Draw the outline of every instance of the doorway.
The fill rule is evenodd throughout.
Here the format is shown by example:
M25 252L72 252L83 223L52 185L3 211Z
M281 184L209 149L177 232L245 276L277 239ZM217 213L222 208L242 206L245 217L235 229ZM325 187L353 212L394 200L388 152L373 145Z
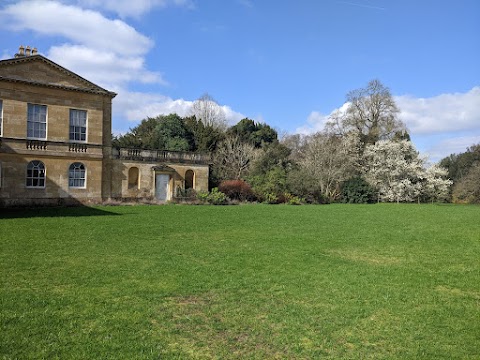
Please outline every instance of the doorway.
M156 187L155 191L156 199L160 201L168 201L169 185L170 176L166 174L156 174Z

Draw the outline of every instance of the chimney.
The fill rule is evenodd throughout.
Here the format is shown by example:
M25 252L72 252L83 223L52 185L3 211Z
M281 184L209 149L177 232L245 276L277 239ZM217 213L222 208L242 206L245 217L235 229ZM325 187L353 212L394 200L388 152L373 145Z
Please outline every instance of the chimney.
M25 55L24 49L25 51L25 49L23 45L20 45L19 50L17 54L15 54L15 58L24 57Z
M37 48L32 48L29 46L24 47L23 45L20 45L19 50L17 54L15 54L15 58L19 58L31 56L39 54Z

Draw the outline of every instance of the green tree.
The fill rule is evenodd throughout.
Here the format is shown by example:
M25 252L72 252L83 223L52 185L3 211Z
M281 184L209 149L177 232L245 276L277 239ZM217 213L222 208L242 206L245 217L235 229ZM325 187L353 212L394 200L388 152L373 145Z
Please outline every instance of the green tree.
M366 180L361 177L357 176L349 179L343 183L342 188L342 202L347 203L371 203L375 202L377 198L375 190Z
M276 131L268 125L263 123L257 123L250 119L246 118L241 120L235 125L228 129L228 133L234 136L238 136L242 141L252 144L255 148L259 148L266 144L270 144L278 140L278 135Z
M153 143L153 148L174 151L187 151L192 149L187 139L191 137L186 128L183 119L176 114L171 114L169 115L157 117L157 125L154 130Z
M264 144L263 148L257 150L257 155L252 165L247 179L256 193L261 197L265 197L268 193L278 197L287 191L287 175L291 164L289 159L290 151L286 146L277 141L269 144Z
M187 134L189 137L189 141L191 145L192 150L202 152L213 152L216 148L219 142L224 139L225 135L221 130L211 125L205 125L202 121L198 120L195 116L191 116L184 119L185 126L187 130Z
M185 125L184 120L176 114L162 115L152 118L149 117L141 121L139 125L131 129L126 134L113 138L113 145L117 147L137 148L146 149L155 149L175 151L187 151L192 150L193 146L191 142L192 135Z
M440 166L446 168L448 172L448 177L455 183L459 181L464 177L467 176L470 170L474 163L480 161L480 144L470 146L466 151L466 152L458 154L452 154L445 158L440 161Z

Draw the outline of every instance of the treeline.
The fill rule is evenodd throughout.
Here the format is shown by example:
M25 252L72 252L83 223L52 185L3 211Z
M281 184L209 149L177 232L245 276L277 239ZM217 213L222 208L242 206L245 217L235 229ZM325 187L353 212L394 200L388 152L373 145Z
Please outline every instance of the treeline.
M439 164L444 168L447 169L447 176L452 180L453 184L450 190L450 199L456 203L480 203L480 143L467 148L465 153L453 154L441 160Z
M207 94L195 102L192 116L182 118L174 114L145 119L127 133L113 139L114 146L177 151L211 152L212 157L210 187L215 190L212 196L219 197L218 189L233 200L275 203L323 203L336 202L359 203L382 202L429 202L446 201L479 202L478 185L479 171L480 146L472 147L466 154L452 155L437 165L428 167L425 159L421 158L411 142L406 126L398 118L399 111L388 89L377 80L373 80L366 87L352 91L346 97L348 108L331 116L323 131L310 135L287 135L279 138L278 133L268 125L245 118L232 127L226 126L225 116L220 106Z

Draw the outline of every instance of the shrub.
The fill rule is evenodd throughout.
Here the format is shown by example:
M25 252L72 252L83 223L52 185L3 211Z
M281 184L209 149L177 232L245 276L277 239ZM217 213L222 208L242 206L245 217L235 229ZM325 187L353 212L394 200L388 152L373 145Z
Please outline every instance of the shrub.
M219 191L218 188L213 188L211 192L201 192L197 193L197 199L203 203L206 203L214 205L223 205L228 203L228 198L224 193Z
M342 191L342 203L371 203L375 202L376 196L376 191L367 181L360 177L355 177L348 180L343 184Z
M225 194L229 198L232 200L247 201L251 201L256 200L250 185L246 182L242 180L225 180L220 183L218 190Z
M265 193L263 196L264 202L268 204L277 204L278 202L278 197L273 193Z
M284 197L285 201L284 202L289 205L300 205L304 202L303 199L297 196L293 195L289 193L284 193Z
M182 187L177 187L175 196L176 198L191 199L195 199L197 195L195 190L192 188L186 189L180 188Z

